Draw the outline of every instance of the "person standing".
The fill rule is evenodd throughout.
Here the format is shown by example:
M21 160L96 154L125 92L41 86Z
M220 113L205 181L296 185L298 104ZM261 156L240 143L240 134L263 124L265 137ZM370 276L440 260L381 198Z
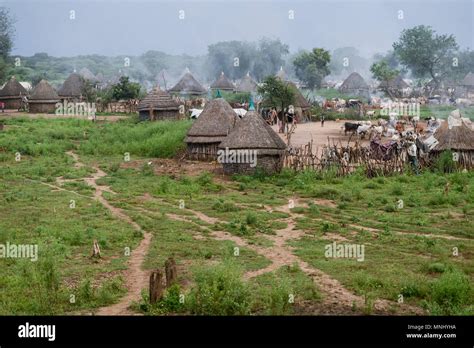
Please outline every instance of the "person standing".
M407 151L408 157L414 171L415 171L416 175L419 175L418 161L417 158L417 148L416 143L412 140L411 139L408 143L408 147Z
M321 116L321 127L324 127L325 117L323 113Z

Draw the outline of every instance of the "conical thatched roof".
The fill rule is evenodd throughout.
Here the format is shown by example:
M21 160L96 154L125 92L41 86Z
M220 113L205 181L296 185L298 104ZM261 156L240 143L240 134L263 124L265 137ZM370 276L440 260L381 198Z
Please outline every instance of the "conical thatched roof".
M56 102L60 99L57 93L51 85L45 80L41 80L34 88L30 97L30 102Z
M62 86L58 91L58 95L61 97L79 97L82 95L82 91L84 84L83 78L78 74L76 73L72 73L65 81Z
M474 74L471 72L469 72L464 78L460 84L460 85L467 86L474 86Z
M402 89L410 87L409 86L403 79L400 74L398 76L388 81L383 81L379 84L379 88Z
M293 82L287 82L290 87L291 87L295 94L295 100L293 106L298 107L300 107L304 109L306 108L310 108L312 106L311 105L302 94L301 92Z
M172 98L170 94L162 90L158 87L154 88L145 98L141 100L138 106L138 111L154 109L155 110L178 110L180 105L177 101Z
M368 91L369 87L361 75L356 72L353 72L348 76L339 88L340 91L344 91L357 90L366 89Z
M243 78L242 78L236 89L239 92L250 92L248 93L255 92L257 89L257 83L251 78L249 73Z
M239 149L252 149L259 150L259 154L277 154L288 147L278 135L256 111L248 111L244 119L238 123L232 132L223 140L219 146L219 148Z
M177 93L192 94L204 94L206 93L206 89L198 82L190 72L186 72L176 85L170 89L169 88L169 92Z
M437 129L433 136L437 139L439 143L431 150L436 151L453 150L470 151L474 151L474 131L463 122L458 126L453 126L450 130L448 122L443 122L441 126Z
M222 98L216 98L206 103L206 104L203 110L188 132L185 142L190 143L210 143L221 142L226 137L239 121L239 118L232 108L229 103Z
M285 79L286 81L286 73L283 69L283 66L281 66L279 71L277 72L276 77L284 81Z
M18 97L21 95L26 95L28 94L26 89L16 80L14 76L11 77L11 78L0 91L0 97Z
M218 79L211 85L211 89L230 90L234 90L235 87L231 81L225 76L224 72L222 72Z
M105 77L104 76L100 71L96 76L97 81L102 83L106 81Z
M88 68L85 67L79 71L79 74L86 80L88 80L94 82L98 80L96 77Z

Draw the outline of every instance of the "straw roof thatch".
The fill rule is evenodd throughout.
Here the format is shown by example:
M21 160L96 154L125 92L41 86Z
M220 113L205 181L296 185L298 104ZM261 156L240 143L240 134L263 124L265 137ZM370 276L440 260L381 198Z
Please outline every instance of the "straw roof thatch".
M311 107L311 105L306 99L301 92L293 82L287 82L287 83L295 93L295 100L293 106L297 107L301 107L302 109L306 109Z
M365 81L361 75L356 72L353 72L347 77L339 88L340 91L363 90L368 90L369 88L368 84Z
M58 91L58 95L61 97L80 97L82 94L82 90L84 85L84 81L82 77L78 74L76 73L72 73L65 81L62 86Z
M257 89L257 83L251 78L249 73L247 73L247 75L241 79L241 80L236 89L236 91L241 92L246 92L251 93L256 91Z
M51 85L45 80L41 80L34 88L30 97L30 102L56 102L60 99L57 93Z
M1 98L14 97L18 97L21 95L26 95L28 94L26 89L18 82L14 76L11 77L11 78L0 91L0 96Z
M252 149L259 150L259 154L278 154L288 146L285 143L257 112L253 111L248 111L244 119L238 123L232 132L223 140L219 146L219 148L239 149Z
M190 72L186 72L176 85L169 89L169 92L175 93L192 94L198 94L196 95L204 94L208 91L198 82Z
M276 73L276 77L282 80L286 80L287 76L285 71L283 70L283 66L281 66L279 71Z
M138 111L154 109L152 110L178 110L180 105L177 101L173 99L171 95L165 91L162 90L158 87L154 88L145 98L141 100L138 106Z
M229 103L222 98L216 98L206 103L206 104L203 110L188 132L185 141L187 143L212 143L221 142L226 137L239 121L239 118L232 108Z
M211 89L230 90L234 90L235 88L234 84L225 76L224 72L221 72L221 73L218 79L211 85Z
M79 71L79 74L86 80L88 80L94 82L98 81L97 77L87 68L85 67Z
M474 74L471 72L469 72L464 78L461 82L460 85L464 86L473 87L474 87Z
M454 126L450 129L447 122L443 122L443 123L436 131L433 135L439 143L431 150L434 151L455 150L462 151L474 151L474 131L468 126L463 122L458 126Z
M379 84L379 88L402 89L410 87L409 86L403 79L400 74L398 76L388 81L383 81Z

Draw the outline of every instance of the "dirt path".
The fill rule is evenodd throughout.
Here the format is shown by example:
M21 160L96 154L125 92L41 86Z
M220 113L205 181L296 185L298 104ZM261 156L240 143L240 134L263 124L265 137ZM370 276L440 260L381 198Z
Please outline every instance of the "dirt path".
M278 270L281 266L297 264L303 272L310 276L324 294L322 306L324 312L318 312L318 314L333 314L336 307L340 309L338 314L351 313L354 307L365 308L365 299L361 296L354 294L343 286L340 282L319 269L314 268L294 254L291 247L287 245L288 240L298 239L305 235L303 231L295 229L295 219L301 214L296 214L291 212L290 206L287 204L274 210L284 212L291 216L281 220L287 222L287 227L276 231L276 235L262 235L266 238L272 241L273 245L268 248L248 243L245 239L223 231L210 231L210 236L217 240L226 240L233 241L236 245L249 248L271 261L270 265L262 269L248 272L244 274L244 279L249 279L270 272ZM424 312L419 308L382 299L375 300L373 306L376 313L384 314L391 313L391 308L396 308L398 313L411 314L423 314ZM200 219L208 223L214 223L219 220L209 217L202 213L198 213L191 211ZM178 217L168 213L168 217L183 221L190 220L185 216ZM298 206L298 199L293 199L294 208Z
M149 248L152 235L148 232L142 230L139 225L135 222L119 208L112 206L103 196L103 192L115 193L107 186L97 184L97 180L108 175L99 168L94 165L96 172L91 176L83 179L87 184L95 189L94 198L110 211L113 216L124 221L132 226L134 229L143 233L143 238L137 247L130 254L127 270L123 274L125 281L125 286L127 289L127 294L121 298L119 302L109 306L100 308L96 313L98 315L124 315L137 314L132 312L128 308L133 301L139 301L141 297L141 290L147 287L149 273L141 268ZM75 163L75 167L78 168L85 166L80 161L79 156L70 150L67 154L74 158Z

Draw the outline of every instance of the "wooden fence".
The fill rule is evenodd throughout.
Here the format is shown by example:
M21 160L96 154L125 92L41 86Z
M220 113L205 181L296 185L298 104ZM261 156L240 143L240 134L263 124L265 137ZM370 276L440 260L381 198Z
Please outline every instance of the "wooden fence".
M313 142L311 141L303 146L289 148L284 157L283 167L297 171L310 170L322 171L335 170L338 176L343 176L353 172L358 168L362 167L368 177L372 177L382 175L390 175L396 173L403 173L407 161L405 151L395 144L388 148L382 147L379 152L375 146L366 147L362 146L357 142L352 146L343 146L340 142L331 144L324 145L321 149L313 147Z

